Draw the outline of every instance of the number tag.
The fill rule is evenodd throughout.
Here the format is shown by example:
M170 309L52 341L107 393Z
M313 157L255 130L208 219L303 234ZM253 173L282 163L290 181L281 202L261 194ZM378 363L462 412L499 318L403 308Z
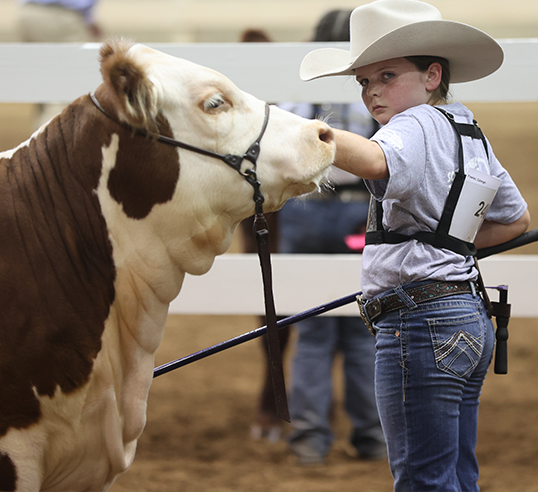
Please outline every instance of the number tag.
M458 202L455 209L454 214L449 232L449 235L463 240L467 242L473 242L500 185L501 180L475 169L468 169L466 176Z

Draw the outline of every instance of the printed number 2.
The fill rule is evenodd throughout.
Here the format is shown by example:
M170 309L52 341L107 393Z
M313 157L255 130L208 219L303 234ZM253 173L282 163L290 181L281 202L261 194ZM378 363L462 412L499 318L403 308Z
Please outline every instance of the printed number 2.
M481 217L481 216L485 215L486 211L486 203L483 201L482 200L479 204L479 208L478 209L475 213L474 215L477 217Z

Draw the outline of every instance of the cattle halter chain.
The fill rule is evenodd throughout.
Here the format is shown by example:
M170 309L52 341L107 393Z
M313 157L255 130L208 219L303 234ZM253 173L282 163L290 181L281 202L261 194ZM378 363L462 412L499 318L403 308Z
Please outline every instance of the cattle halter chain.
M272 277L269 244L269 234L268 225L263 212L264 198L260 190L260 183L257 178L256 170L257 160L260 154L260 142L267 128L270 114L270 107L266 103L264 118L261 130L257 138L244 155L226 154L226 155L203 149L159 134L155 134L142 130L134 129L136 134L143 136L150 136L160 142L213 158L219 159L242 175L254 190L253 198L255 206L254 233L256 237L264 287L267 333L267 342L270 365L270 370L274 388L275 404L278 416L287 422L291 421L288 406L279 336L272 284ZM112 118L101 105L94 93L90 93L91 101L105 116L121 126L132 128ZM246 159L252 163L254 167L241 170L242 161Z

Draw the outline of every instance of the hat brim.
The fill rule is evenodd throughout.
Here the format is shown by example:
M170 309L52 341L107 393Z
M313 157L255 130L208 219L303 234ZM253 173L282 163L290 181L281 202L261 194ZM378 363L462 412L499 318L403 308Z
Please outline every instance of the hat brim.
M502 64L504 56L501 46L491 37L482 31L466 24L453 21L439 20L430 20L410 24L392 31L376 40L354 57L349 51L332 48L322 48L308 53L301 63L300 76L302 80L311 80L323 77L339 75L355 75L355 69L389 59L411 56L440 56L450 61L451 83L466 82L482 78L496 71Z

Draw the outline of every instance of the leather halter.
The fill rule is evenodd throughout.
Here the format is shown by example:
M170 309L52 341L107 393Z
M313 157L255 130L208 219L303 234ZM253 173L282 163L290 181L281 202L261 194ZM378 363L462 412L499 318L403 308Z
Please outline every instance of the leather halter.
M269 243L269 232L267 222L263 213L263 206L264 198L260 190L260 184L257 178L256 171L257 160L260 153L260 142L267 128L271 108L266 103L264 119L261 130L257 138L244 155L226 154L221 154L203 149L159 134L150 133L146 131L134 129L137 135L150 136L162 143L174 146L193 152L221 160L242 175L254 189L253 199L255 203L254 233L256 237L263 281L267 331L267 342L270 366L270 371L272 379L277 413L284 421L291 422L289 413L278 330L276 312L273 293ZM121 126L131 127L120 122L111 117L102 107L94 93L90 93L90 97L95 106L107 117ZM246 159L253 164L252 168L241 171L242 162Z
M159 134L155 134L142 130L135 129L136 133L141 135L154 137L157 141L203 155L218 159L222 161L242 175L254 189L254 194L253 198L256 206L256 213L263 213L262 205L265 200L260 190L260 184L257 179L256 170L257 160L260 153L260 142L267 128L270 112L270 107L266 103L264 119L261 130L257 138L243 155L229 154L221 154L194 146L178 140ZM90 97L95 106L106 116L113 121L123 126L128 126L116 120L109 115L101 105L94 93L90 93ZM254 167L241 172L241 166L244 159L250 161Z

